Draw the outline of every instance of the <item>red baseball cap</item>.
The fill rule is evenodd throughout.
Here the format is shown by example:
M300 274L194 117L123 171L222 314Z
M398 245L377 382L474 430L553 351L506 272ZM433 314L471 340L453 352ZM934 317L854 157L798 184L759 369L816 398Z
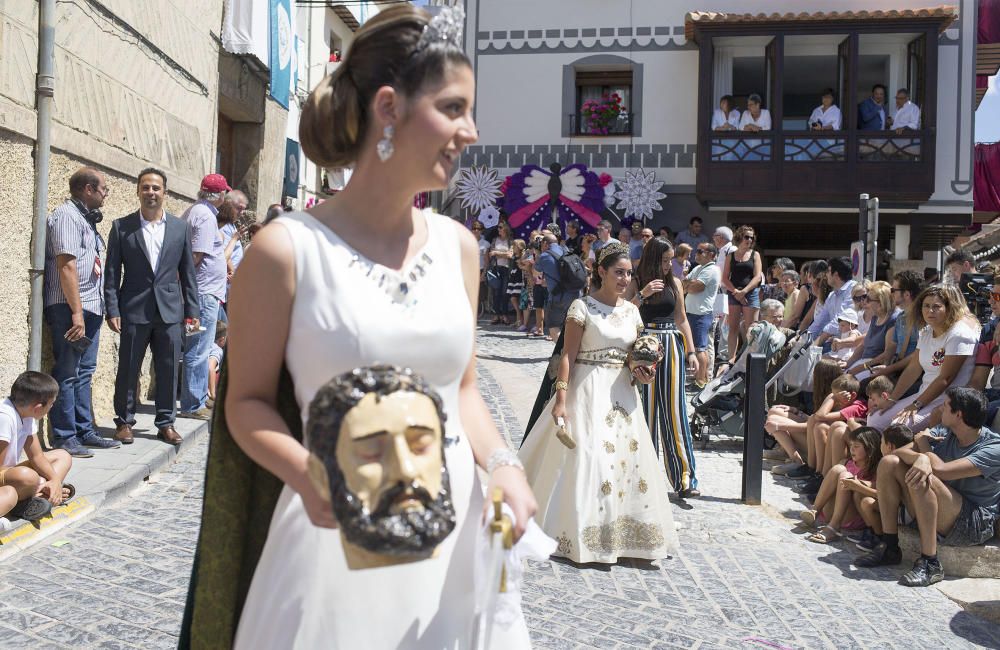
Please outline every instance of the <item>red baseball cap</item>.
M201 183L201 190L208 192L227 192L233 190L228 184L224 176L220 174L209 174L204 177Z

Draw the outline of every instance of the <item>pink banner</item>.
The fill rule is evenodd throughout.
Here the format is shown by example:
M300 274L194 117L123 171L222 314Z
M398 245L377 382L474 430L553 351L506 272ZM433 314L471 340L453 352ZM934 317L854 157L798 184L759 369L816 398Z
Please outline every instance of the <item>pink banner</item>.
M1000 212L1000 143L985 144L980 143L975 145L974 176L974 211Z
M978 13L977 40L978 44L991 44L1000 43L1000 0L979 0Z

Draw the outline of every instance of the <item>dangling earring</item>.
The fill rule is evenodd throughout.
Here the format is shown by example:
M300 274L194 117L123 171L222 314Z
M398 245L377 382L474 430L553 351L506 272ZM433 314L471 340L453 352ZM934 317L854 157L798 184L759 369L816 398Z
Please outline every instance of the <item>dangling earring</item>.
M382 162L386 162L394 153L394 146L392 142L392 139L394 135L394 127L391 125L387 125L383 131L383 137L377 144L377 154Z

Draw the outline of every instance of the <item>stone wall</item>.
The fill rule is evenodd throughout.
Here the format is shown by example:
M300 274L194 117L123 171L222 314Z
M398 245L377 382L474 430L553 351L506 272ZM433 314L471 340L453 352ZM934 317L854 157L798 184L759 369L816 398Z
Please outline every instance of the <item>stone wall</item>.
M26 368L29 335L28 324L30 293L29 277L33 200L33 142L26 137L0 130L0 169L4 175L0 187L0 203L4 211L3 226L0 230L0 333L0 391L6 391L18 374ZM113 416L112 402L118 355L119 337L105 325L101 330L99 362L94 379L93 399L97 421L106 421ZM113 220L135 211L138 207L135 177L99 168L105 174L110 193L102 210L106 218L97 227L105 239ZM50 162L48 211L52 211L69 196L68 181L72 173L89 162L54 150ZM191 200L171 193L167 201L167 211L178 216L190 205ZM43 370L51 370L50 333L46 327L42 337L45 347Z

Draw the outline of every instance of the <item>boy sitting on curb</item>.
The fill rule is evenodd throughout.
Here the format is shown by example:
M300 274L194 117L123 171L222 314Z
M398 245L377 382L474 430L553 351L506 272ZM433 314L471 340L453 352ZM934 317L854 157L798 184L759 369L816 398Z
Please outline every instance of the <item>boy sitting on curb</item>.
M63 482L72 464L72 457L62 449L44 452L34 432L36 420L45 416L51 408L59 389L57 382L47 374L27 370L18 377L11 388L10 397L0 403L0 531L10 526L7 517L36 521L50 512L52 507L75 495L75 488ZM23 462L19 462L22 452L28 457Z

